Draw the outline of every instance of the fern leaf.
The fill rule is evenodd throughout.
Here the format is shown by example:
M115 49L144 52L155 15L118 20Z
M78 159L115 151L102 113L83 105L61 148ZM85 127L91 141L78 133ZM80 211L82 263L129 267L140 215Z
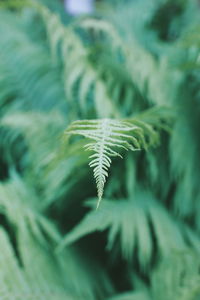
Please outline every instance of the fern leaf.
M138 188L135 192L129 199L119 199L116 201L105 199L102 204L101 209L97 211L91 210L80 223L65 236L58 248L60 250L87 235L97 231L101 232L107 230L108 235L106 247L108 251L113 251L114 247L119 243L121 253L123 258L130 262L137 259L142 269L147 270L155 254L155 248L158 253L160 258L167 258L172 251L187 251L192 248L197 253L199 253L199 244L197 235L191 236L191 229L171 216L150 191L146 190L142 187ZM94 200L89 200L86 204L87 207L94 207ZM153 241L154 237L157 240L156 249Z
M116 148L135 151L140 149L140 146L143 135L142 131L139 127L132 124L128 122L110 119L103 119L99 120L87 120L77 121L73 122L69 128L65 132L66 134L71 135L81 135L93 141L86 144L84 149L94 152L93 154L88 157L91 159L89 166L93 169L94 177L96 181L98 194L98 199L97 208L98 208L102 198L106 179L108 176L108 171L111 165L111 157L118 156L122 158L121 154L112 148Z

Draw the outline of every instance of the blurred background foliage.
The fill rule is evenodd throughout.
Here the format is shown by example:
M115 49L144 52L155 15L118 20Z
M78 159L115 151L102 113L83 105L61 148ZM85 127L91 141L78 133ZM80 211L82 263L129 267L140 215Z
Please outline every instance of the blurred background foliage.
M97 1L95 10L93 14L74 17L66 13L62 1L49 0L33 1L0 1L0 226L0 299L107 300L200 300L200 294L200 183L200 144L199 131L200 109L200 36L200 5L198 0L165 0ZM98 210L94 210L96 203L96 188L91 171L88 167L88 156L83 149L84 140L76 138L70 141L62 137L65 129L72 121L80 119L96 119L100 118L133 119L145 124L149 139L153 138L151 148L133 153L124 153L124 160L114 159L105 190L105 196Z

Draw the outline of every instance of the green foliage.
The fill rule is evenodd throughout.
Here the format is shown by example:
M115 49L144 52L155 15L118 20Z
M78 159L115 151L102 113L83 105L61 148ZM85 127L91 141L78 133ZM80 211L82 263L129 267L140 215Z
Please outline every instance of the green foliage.
M2 284L0 292L1 299L31 299L36 296L39 299L75 299L73 298L81 299L85 298L90 299L94 299L94 294L102 295L102 289L98 288L98 280L105 281L105 276L102 270L97 266L100 278L94 277L94 281L84 273L88 267L86 262L73 250L64 251L59 257L55 252L55 246L61 241L61 237L55 227L39 210L38 199L30 188L14 173L10 182L0 185L0 199L1 213L5 215L7 221L4 225L10 234L10 240L5 230L1 228L0 238L2 246L1 257L1 279ZM106 279L105 289L109 289L108 279ZM80 286L79 277L82 278Z
M0 6L0 204L0 299L12 299L133 300L200 300L200 276L199 271L200 233L200 194L199 181L200 175L199 152L200 148L199 129L200 100L199 87L200 80L199 67L199 10L198 1L166 0L104 1L93 15L74 18L65 14L59 1L1 1ZM96 190L88 164L88 160L96 181L98 193L98 206L104 193L104 199L98 209L94 209L96 205Z
M137 287L136 291L134 291L115 296L116 297L109 298L109 300L135 300L133 299L142 300L158 300L162 298L163 300L176 299L186 299L195 300L199 299L200 293L199 259L194 254L190 254L186 252L172 252L169 257L164 260L158 265L157 269L153 272L149 288L136 280L132 280Z
M117 202L109 200L104 200L99 209L99 211L90 211L87 216L83 219L81 223L70 232L66 236L59 248L60 249L74 242L88 234L97 231L103 231L109 228L108 237L107 250L110 250L118 245L121 247L121 251L123 258L132 261L134 252L141 266L145 269L150 265L156 252L158 252L159 256L166 257L175 249L184 250L190 248L191 244L195 248L194 244L188 239L189 236L187 230L183 224L171 217L168 213L148 191L142 192L142 188L129 199L118 199ZM94 201L89 201L86 206L94 208ZM193 238L197 241L196 251L199 251L199 241L197 236ZM155 245L153 241L154 237L158 243Z

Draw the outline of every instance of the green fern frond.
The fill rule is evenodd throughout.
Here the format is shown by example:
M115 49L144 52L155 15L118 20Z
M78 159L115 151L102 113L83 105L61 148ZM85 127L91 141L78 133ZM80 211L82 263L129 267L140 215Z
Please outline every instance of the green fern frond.
M73 250L68 249L58 256L55 252L55 245L61 242L61 236L52 222L41 212L40 201L29 186L25 186L24 182L17 174L13 174L10 181L0 185L0 202L1 224L4 215L8 224L4 226L9 232L9 237L0 226L0 241L1 245L0 262L0 278L1 282L0 291L0 299L15 299L19 300L24 299L39 299L43 300L50 299L84 299L95 300L95 294L104 294L107 288L110 289L107 278L102 269L96 265L95 268L98 268L98 276L92 276L93 269L89 267L87 262ZM16 234L15 239L16 250L10 242L13 238L11 231ZM99 281L103 283L99 287Z
M111 157L118 156L122 158L121 154L120 154L112 148L115 148L134 151L139 150L142 145L143 135L141 128L128 122L111 119L102 119L100 120L87 120L77 121L73 122L65 132L68 135L81 135L93 141L93 142L86 144L84 148L87 150L94 152L94 154L90 155L91 162L89 164L90 167L93 168L94 177L96 181L98 194L98 198L97 209L101 201L103 195L104 187L108 173L111 163Z
M63 78L65 86L65 90L68 101L73 105L71 107L74 109L73 100L78 98L80 107L82 112L86 113L89 107L91 107L91 103L88 103L88 95L91 94L91 90L94 90L92 99L93 109L95 109L98 117L103 118L118 117L120 114L118 107L114 103L105 80L102 79L99 70L99 68L94 65L90 57L91 55L91 51L85 44L79 34L77 34L74 26L64 26L58 16L42 5L36 5L37 10L42 16L47 30L47 34L52 52L53 59L60 60L57 54L61 52L61 61L64 67ZM79 96L74 91L78 84Z
M166 209L159 203L151 193L140 188L130 199L119 199L116 201L110 201L106 199L103 201L101 209L96 211L92 210L86 216L74 229L65 236L59 248L60 249L75 242L79 239L98 230L99 231L103 231L109 229L108 234L108 238L107 249L112 251L117 239L119 242L119 246L123 257L129 261L132 261L133 257L136 259L135 252L140 265L146 271L157 250L160 257L167 257L173 249L175 249L183 251L190 248L194 248L185 232L186 231L176 219L170 216ZM94 208L94 201L89 201L86 206ZM193 237L197 243L198 248L198 236L197 235ZM156 248L152 241L156 237ZM196 252L199 253L199 249L196 247ZM134 252L135 248L139 251ZM152 234L153 230L154 237Z
M74 250L68 250L58 256L50 244L45 246L40 244L33 236L29 230L28 226L20 228L20 234L17 238L18 252L19 256L16 256L15 249L10 241L9 236L1 226L0 231L0 241L1 245L0 262L0 278L1 282L0 291L0 299L5 300L9 299L24 300L34 299L41 300L45 300L49 299L56 300L73 300L75 299L80 300L84 299L95 300L97 295L101 299L105 298L109 293L109 284L104 285L103 281L109 282L102 270L96 266L98 268L98 272L92 275L91 269L89 269L87 263L85 263L81 256L77 254Z

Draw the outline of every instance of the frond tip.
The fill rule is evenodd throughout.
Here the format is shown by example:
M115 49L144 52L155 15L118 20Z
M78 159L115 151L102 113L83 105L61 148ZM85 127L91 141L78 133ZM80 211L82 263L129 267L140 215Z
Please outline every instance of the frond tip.
M134 151L139 150L143 140L143 132L141 128L126 121L121 120L107 119L99 119L97 120L82 120L73 122L65 132L68 135L81 135L92 140L92 142L86 144L84 147L87 150L94 152L93 154L88 157L91 159L89 166L93 169L94 177L96 181L97 186L98 198L97 209L101 201L103 195L104 187L106 180L111 163L111 157L118 156L122 158L121 154L114 150L115 148Z

